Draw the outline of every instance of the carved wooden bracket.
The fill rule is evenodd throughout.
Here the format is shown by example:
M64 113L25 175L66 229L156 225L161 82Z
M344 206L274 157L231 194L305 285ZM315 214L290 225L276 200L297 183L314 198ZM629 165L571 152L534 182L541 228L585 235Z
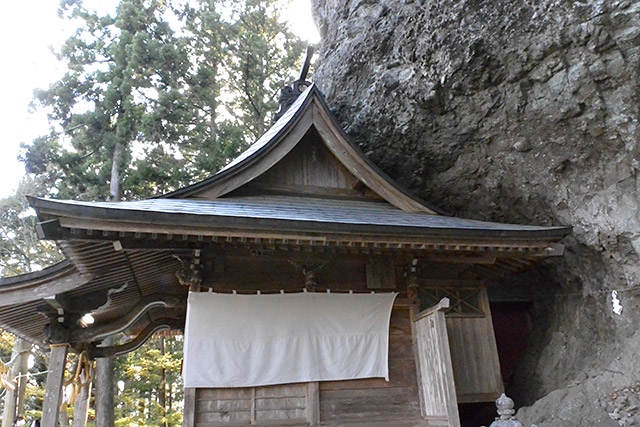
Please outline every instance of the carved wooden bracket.
M182 329L184 326L184 319L162 318L151 323L147 326L132 340L122 345L101 347L93 346L89 348L89 355L90 359L109 357L117 356L136 350L141 346L156 332L163 329L173 329L171 330Z
M203 271L199 256L199 250L195 250L196 254L192 257L184 257L174 256L181 262L181 269L176 272L176 277L181 285L189 287L192 290L198 290L202 283Z
M129 310L129 314L115 321L82 329L76 329L72 330L70 337L71 342L78 343L87 343L100 340L125 330L129 327L134 324L150 309L156 307L175 307L179 308L185 305L184 298L178 296L168 295L154 295L143 298L133 307Z
M43 330L44 342L48 344L64 344L69 343L70 331L61 323L55 318L51 318L50 322L45 326Z

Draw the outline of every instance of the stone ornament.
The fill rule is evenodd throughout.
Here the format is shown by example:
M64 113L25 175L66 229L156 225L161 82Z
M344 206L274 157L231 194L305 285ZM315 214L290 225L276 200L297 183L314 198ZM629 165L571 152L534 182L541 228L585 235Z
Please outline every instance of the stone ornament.
M526 427L514 417L515 412L514 407L514 403L512 399L506 396L507 395L503 393L496 401L497 412L499 416L489 427ZM530 427L536 427L534 424Z

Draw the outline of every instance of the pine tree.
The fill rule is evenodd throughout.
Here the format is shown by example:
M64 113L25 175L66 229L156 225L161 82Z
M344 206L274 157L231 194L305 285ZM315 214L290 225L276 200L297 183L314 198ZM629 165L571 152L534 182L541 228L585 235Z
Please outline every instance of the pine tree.
M232 2L233 21L226 70L231 97L227 107L247 139L254 140L261 136L272 122L273 115L278 109L277 98L280 89L291 80L294 70L293 64L298 64L304 48L303 42L294 36L280 20L284 3L276 0L247 0Z
M35 229L37 221L35 214L30 208L27 202L26 195L42 195L46 190L42 178L25 177L21 181L15 193L8 197L0 200L0 276L5 277L34 271L53 264L63 259L62 255L52 242L38 240Z
M115 16L101 16L84 8L81 2L70 0L63 4L62 14L72 19L79 19L83 24L61 49L58 57L67 63L68 71L63 78L46 90L36 91L34 105L48 108L50 121L56 130L49 135L35 140L23 155L27 172L47 175L61 197L92 199L116 199L133 197L126 183L131 173L134 150L165 151L161 143L150 148L145 147L144 126L145 117L160 95L176 86L188 63L187 55L164 17L168 10L161 0L121 0ZM180 161L165 161L165 175L150 183L151 191L162 190L171 185L169 178L178 174L182 166Z
M79 0L64 0L61 12L64 17L78 20L82 25L58 52L69 68L64 77L47 89L36 91L34 106L48 109L52 129L49 135L42 136L23 148L22 158L29 173L37 175L46 186L38 189L38 194L84 200L131 199L161 194L210 175L228 162L267 129L277 108L276 101L279 88L294 75L303 46L280 21L281 2L274 0L194 0L193 6L183 5L173 8L163 0L121 0L114 16L87 11ZM182 387L179 371L182 343L179 338L166 338L164 355L156 339L117 361L115 376L126 385L116 398L117 425L154 425L179 426L181 422ZM14 259L19 251L7 246ZM166 385L162 386L163 371ZM172 29L170 23L181 27Z

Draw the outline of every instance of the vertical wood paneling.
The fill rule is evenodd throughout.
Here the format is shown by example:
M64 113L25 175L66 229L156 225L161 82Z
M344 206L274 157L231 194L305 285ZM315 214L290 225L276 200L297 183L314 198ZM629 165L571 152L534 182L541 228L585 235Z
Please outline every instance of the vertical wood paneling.
M449 349L449 341L447 335L446 321L442 310L436 309L425 315L415 322L415 330L417 351L419 363L419 375L422 409L424 417L445 417L451 427L460 427L453 374L451 366L451 357Z
M320 419L323 424L334 424L341 425L353 422L379 422L383 425L395 425L406 419L419 420L421 416L411 329L412 325L409 307L394 306L390 321L389 354L389 381L379 378L342 381L319 382L320 394Z
M308 410L310 395L308 389L310 384L304 383L260 387L240 388L198 389L194 394L193 389L185 389L185 419L184 426L198 426L249 425L277 425L308 424L310 415ZM194 424L188 424L191 418ZM317 407L317 396L315 406Z
M480 295L482 307L486 317L447 317L446 322L449 341L450 345L457 397L460 403L487 402L495 400L503 391L503 387L497 350L486 290L484 288Z
M355 190L354 187L359 180L340 163L324 144L317 139L317 135L312 133L305 136L301 142L277 164L248 184L246 188L268 188L272 190L284 190L303 193L309 191L316 193L339 194L363 196L380 198L366 189Z

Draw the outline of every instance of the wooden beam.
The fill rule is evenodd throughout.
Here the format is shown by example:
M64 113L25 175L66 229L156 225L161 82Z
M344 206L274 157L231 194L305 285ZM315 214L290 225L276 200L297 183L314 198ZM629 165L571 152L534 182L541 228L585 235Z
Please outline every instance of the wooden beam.
M53 266L40 271L3 279L0 280L0 306L5 306L17 304L22 304L76 289L88 283L93 275L79 273L75 269L68 261L64 261Z
M130 326L137 322L148 310L154 307L182 307L186 305L186 301L183 297L172 295L161 295L153 295L143 298L130 310L128 314L112 322L83 329L76 329L71 331L70 341L76 343L87 342L87 343L98 340L125 330Z
M310 425L314 426L320 424L320 412L319 389L319 382L308 382L307 397L307 419Z
M43 403L42 420L41 427L57 427L60 412L60 408L62 397L62 391L64 375L66 364L66 359L69 348L69 344L53 344L51 350L49 360L45 395Z
M137 349L141 346L156 332L165 329L182 329L184 326L184 319L178 319L164 318L156 320L148 325L132 340L124 344L116 346L94 347L89 352L90 358L100 358L113 357L128 353Z
M11 357L14 361L11 368L9 380L16 384L13 390L8 388L6 389L4 401L4 407L2 419L2 427L13 427L16 416L21 416L24 408L24 400L26 391L27 375L27 366L28 356L31 348L31 344L20 338L16 338L14 344Z
M184 388L184 400L183 423L183 427L195 427L196 397L197 388Z
M100 358L96 360L96 374L95 379L96 385L95 414L95 427L114 427L115 422L114 411L114 358ZM105 340L107 345L113 344L113 337L109 337Z
M440 300L437 304L424 310L414 316L414 323L415 322L438 311L444 311L450 307L450 299L445 297Z

